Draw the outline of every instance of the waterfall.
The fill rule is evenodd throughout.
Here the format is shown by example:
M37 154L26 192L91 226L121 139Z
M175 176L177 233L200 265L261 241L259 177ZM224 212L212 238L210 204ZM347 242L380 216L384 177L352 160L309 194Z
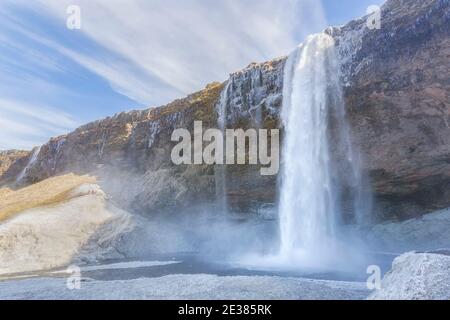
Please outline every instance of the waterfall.
M58 162L62 147L63 147L66 142L66 139L64 138L59 140L58 140L53 148L54 148L54 154L53 165L52 169L53 173L55 173L57 169Z
M98 156L100 161L102 161L103 157L104 150L106 143L106 138L107 138L105 130L104 132L103 130L101 142L98 149Z
M311 36L291 54L286 63L284 79L282 120L285 128L279 209L280 238L280 260L294 260L307 265L322 264L324 260L329 261L329 256L335 253L342 213L341 192L341 182L335 173L337 167L349 168L346 178L348 184L359 191L361 176L357 159L354 155L347 123L345 119L345 108L340 81L340 66L335 49L334 38L323 33ZM338 149L342 156L341 163L336 164L331 149L339 143ZM359 196L354 196L351 200L353 210L357 210ZM330 119L334 120L335 126L331 135ZM332 134L333 140L328 140Z
M216 195L216 199L219 209L222 214L228 214L228 204L226 190L226 165L217 164L215 167L215 175ZM222 91L220 97L219 101L216 107L218 118L218 126L222 133L225 138L225 132L227 128L227 118L228 96L231 81L230 79ZM224 143L225 146L225 140Z
M36 162L41 149L41 147L37 147L33 149L32 154L29 161L25 167L17 177L16 180L16 182L20 182L23 180L30 168L32 168L35 162Z

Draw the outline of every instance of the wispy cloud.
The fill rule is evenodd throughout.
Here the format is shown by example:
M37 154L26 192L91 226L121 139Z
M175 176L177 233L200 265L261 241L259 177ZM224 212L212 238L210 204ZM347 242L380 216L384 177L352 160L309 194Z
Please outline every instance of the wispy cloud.
M320 1L314 0L223 0L219 1L199 0L131 0L127 1L115 0L80 0L76 2L82 10L82 32L99 44L123 59L122 63L116 64L110 59L106 63L101 55L88 58L80 53L74 55L80 63L103 76L122 92L143 103L152 105L162 103L174 98L181 93L185 94L199 89L210 81L224 80L230 72L236 71L253 61L262 61L287 54L305 34L319 30L326 24ZM66 7L74 2L70 0L41 0L41 4L49 9L55 18L66 19ZM131 67L140 69L141 87L130 83L127 70ZM161 94L149 95L139 89L144 85L150 92L152 86L167 87Z
M48 139L49 135L61 135L79 124L69 115L62 112L56 108L38 104L29 104L0 98L0 149L9 149L13 148L28 149L32 146L38 145L42 143L43 139Z
M136 101L133 105L158 106L204 87L208 82L225 80L230 73L240 69L252 62L266 60L289 53L307 34L319 31L326 26L325 15L320 1L315 0L77 0L5 0L0 9L0 148L13 147L29 147L43 142L51 135L72 129L79 120L87 121L98 115L107 115L113 113L110 101L116 101L115 111L119 103ZM67 7L73 3L81 7L82 29L70 31L66 27ZM110 86L111 94L104 89L98 79L102 79ZM123 104L122 110L131 107ZM52 28L43 28L46 23ZM98 106L91 107L95 100ZM74 99L77 94L82 98ZM29 19L28 14L35 18Z

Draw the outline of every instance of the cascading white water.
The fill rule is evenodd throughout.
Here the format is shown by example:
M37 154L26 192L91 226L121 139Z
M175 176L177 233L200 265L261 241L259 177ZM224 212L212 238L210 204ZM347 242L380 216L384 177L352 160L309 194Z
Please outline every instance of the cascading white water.
M223 215L228 214L228 204L226 192L226 169L225 165L219 164L215 166L215 174L216 196L216 200L220 210ZM218 116L218 124L219 128L222 132L225 138L225 131L227 128L227 114L228 100L228 96L230 85L230 80L221 93L219 101L216 107Z
M16 180L16 182L20 182L22 181L29 170L29 169L33 167L34 163L36 162L40 152L41 148L42 147L36 147L32 152L32 154L28 163L26 166L20 173L17 177Z
M285 128L285 134L279 208L281 243L279 258L284 261L294 261L307 265L321 264L324 260L329 261L330 254L334 254L341 213L339 181L332 175L334 165L330 150L329 125L331 114L337 118L337 138L332 140L340 141L340 148L349 164L352 184L357 184L359 170L353 154L345 119L345 110L339 80L339 70L340 66L335 49L334 38L323 33L311 36L290 55L285 68L282 118Z

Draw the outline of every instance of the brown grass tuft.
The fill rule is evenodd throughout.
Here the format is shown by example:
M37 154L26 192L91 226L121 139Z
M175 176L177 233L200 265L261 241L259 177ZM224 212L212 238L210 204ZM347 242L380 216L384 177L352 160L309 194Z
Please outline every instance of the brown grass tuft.
M57 204L67 200L68 194L75 188L83 184L89 184L96 183L96 179L94 177L86 176L79 176L72 174L62 175L64 176L53 177L27 187L14 191L5 188L0 190L0 222L12 217L12 216L25 210L43 206L47 206Z

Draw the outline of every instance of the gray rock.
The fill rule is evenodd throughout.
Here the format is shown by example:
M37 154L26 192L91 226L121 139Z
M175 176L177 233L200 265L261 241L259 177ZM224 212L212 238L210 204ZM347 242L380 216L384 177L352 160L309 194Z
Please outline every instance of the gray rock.
M408 253L401 256L394 261L392 269L383 279L381 289L373 293L368 300L450 300L450 257L445 255L425 253L420 254L414 253Z

